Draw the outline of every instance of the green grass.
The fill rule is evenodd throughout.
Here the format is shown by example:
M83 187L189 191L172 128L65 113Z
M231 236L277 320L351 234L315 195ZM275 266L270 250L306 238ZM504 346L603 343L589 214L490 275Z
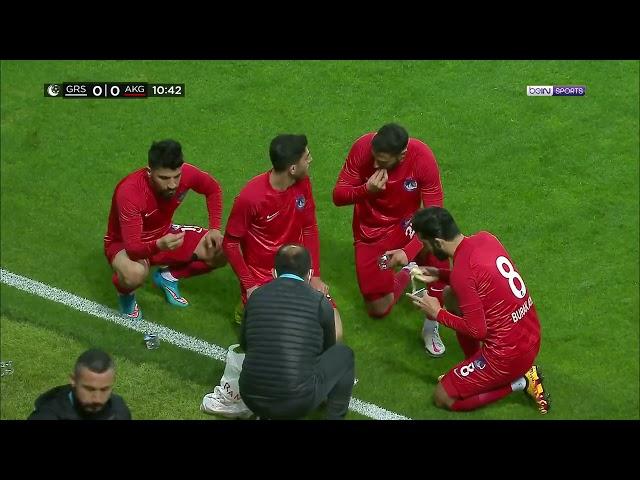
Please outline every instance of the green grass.
M223 184L225 221L234 197L249 178L269 168L268 143L280 132L307 133L314 158L311 172L321 237L322 273L341 309L347 343L355 349L359 383L353 395L412 418L534 419L538 414L522 395L514 395L476 412L457 414L435 409L431 402L436 377L463 358L452 331L442 330L449 353L439 360L424 356L419 335L422 320L407 301L381 322L365 316L355 277L351 231L351 208L334 208L330 194L345 156L355 137L395 120L432 147L440 166L447 205L466 234L487 229L500 238L519 268L536 303L544 331L540 359L554 403L549 419L639 419L639 288L638 251L639 65L637 61L471 61L341 61L172 62L158 61L78 62L74 61L6 62L1 63L1 267L113 307L116 299L101 247L114 186L123 176L144 164L150 141L171 137L182 142L187 160L211 172ZM6 322L35 327L59 342L77 342L66 357L58 356L56 372L64 376L82 347L99 344L115 354L119 364L143 364L149 355L134 333L2 286L2 359L18 344ZM182 290L193 306L182 311L170 308L148 283L137 295L148 319L225 347L236 340L229 322L240 291L232 271L228 268L183 282ZM203 393L221 377L222 364L164 344L148 372L179 406L162 410L141 400L132 411L135 418L198 418L197 404ZM42 98L44 82L83 81L185 82L186 97L139 100L74 100ZM525 85L585 84L586 97L526 97ZM2 418L22 418L31 406L34 395L16 395L2 388ZM177 222L206 224L204 199L192 193L175 216ZM16 359L15 385L26 367ZM121 368L117 390L128 387ZM34 394L46 385L24 385ZM133 388L124 398L136 396Z

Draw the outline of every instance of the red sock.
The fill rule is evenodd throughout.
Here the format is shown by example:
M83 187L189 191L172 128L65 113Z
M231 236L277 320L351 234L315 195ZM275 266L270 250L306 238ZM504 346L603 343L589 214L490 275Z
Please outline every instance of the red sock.
M512 392L511 386L507 385L488 392L479 394L463 399L456 400L451 407L451 411L470 411L490 403L497 401Z
M129 289L122 287L119 283L118 277L117 273L114 272L112 276L112 282L118 292L125 295L129 294L135 290L136 289Z
M410 273L406 269L402 269L396 273L394 277L394 288L393 295L394 293L394 298L393 305L397 302L404 292L410 280Z
M197 260L198 261L193 261L185 265L170 268L169 271L176 279L186 278L206 273L213 269L203 261Z
M459 332L456 332L457 339L465 355L465 358L469 358L477 352L480 348L480 341Z

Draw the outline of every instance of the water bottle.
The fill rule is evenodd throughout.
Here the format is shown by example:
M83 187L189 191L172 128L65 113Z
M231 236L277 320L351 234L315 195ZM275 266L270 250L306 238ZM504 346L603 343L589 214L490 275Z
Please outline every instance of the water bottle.
M0 376L4 377L5 376L10 375L14 372L13 367L13 362L11 361L4 361L0 362Z
M147 348L151 350L159 348L160 344L160 341L157 334L151 333L145 333L144 337L144 341Z

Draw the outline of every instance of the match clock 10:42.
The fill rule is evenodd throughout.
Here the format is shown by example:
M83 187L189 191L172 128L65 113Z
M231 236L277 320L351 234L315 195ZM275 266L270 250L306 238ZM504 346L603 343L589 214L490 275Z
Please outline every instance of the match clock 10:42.
M148 84L148 97L185 97L185 88L184 84Z

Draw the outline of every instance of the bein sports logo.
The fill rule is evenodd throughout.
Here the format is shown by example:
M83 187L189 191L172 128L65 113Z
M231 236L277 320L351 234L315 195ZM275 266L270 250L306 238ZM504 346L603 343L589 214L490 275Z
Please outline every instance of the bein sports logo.
M526 88L527 96L584 96L586 93L586 86L527 86Z

